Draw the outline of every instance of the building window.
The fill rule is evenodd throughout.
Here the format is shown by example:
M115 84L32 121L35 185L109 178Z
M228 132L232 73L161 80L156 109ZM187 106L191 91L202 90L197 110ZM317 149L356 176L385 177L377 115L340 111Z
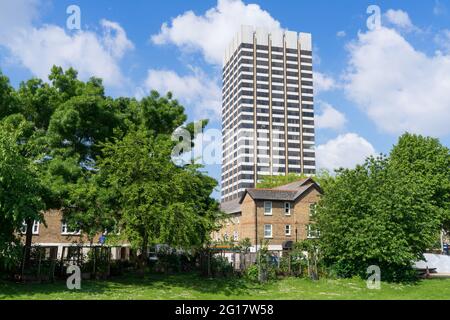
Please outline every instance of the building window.
M285 202L284 205L285 215L291 215L291 204L289 202Z
M40 225L39 221L35 221L33 222L32 233L34 235L39 235L39 227ZM22 225L21 232L22 234L26 234L27 229L27 225L25 221L24 221Z
M264 237L267 238L272 238L272 226L271 224L267 224L265 225L264 226Z
M272 215L272 202L270 201L265 201L264 204L264 214L267 215Z
M285 225L285 235L287 236L291 236L291 225Z
M70 229L67 223L63 221L62 220L61 227L61 234L64 235L78 235L82 232L79 229L75 230Z
M237 231L234 231L233 236L234 241L239 241L239 236Z
M311 203L309 207L309 215L310 217L314 217L316 213L317 204L315 203Z
M312 238L319 238L320 236L320 232L317 227L313 224L309 224L307 227L307 237L311 239Z

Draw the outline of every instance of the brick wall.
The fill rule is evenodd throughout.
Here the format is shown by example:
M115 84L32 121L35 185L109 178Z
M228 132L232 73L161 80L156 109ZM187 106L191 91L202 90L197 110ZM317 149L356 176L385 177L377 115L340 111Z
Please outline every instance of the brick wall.
M65 235L61 233L62 220L63 216L61 210L49 210L44 213L44 217L45 223L41 222L39 228L39 234L33 234L33 243L47 244L50 243L61 243L65 244L78 243L90 243L86 236L82 235ZM94 243L98 243L99 238L100 234L94 238ZM26 237L23 236L23 242Z
M285 201L272 201L272 215L264 215L264 200L254 201L247 193L241 205L241 213L239 216L239 224L224 224L223 228L219 231L220 239L226 232L232 240L233 231L238 231L239 239L249 238L254 246L256 243L256 233L255 206L257 210L258 240L258 245L264 237L264 224L272 224L272 237L268 239L270 245L281 245L286 241L293 241L307 239L307 226L310 222L310 205L318 202L320 194L315 188L311 188L308 192L303 195L295 202L291 202L291 211L290 215L285 215L284 205ZM285 225L291 225L291 236L285 235Z

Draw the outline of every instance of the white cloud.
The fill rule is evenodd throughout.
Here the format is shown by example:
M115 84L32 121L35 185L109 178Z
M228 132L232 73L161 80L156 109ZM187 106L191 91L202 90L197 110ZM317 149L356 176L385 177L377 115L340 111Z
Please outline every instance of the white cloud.
M332 77L322 73L318 72L314 72L314 89L316 94L320 93L321 92L333 90L337 88L338 86L336 82Z
M316 115L316 127L319 129L331 129L338 130L342 129L345 125L347 121L345 115L337 110L331 105L325 102L319 102L320 107L323 113Z
M436 0L434 5L433 10L434 15L438 15L437 16L446 14L447 13L447 9L445 5L439 0Z
M348 133L344 135L340 135L336 138L316 147L316 155L318 167L320 169L327 169L331 171L341 168L353 168L358 164L362 164L367 157L375 154L375 149L368 141L354 133Z
M384 15L385 18L390 24L406 31L410 31L416 28L413 24L407 12L401 10L397 10L389 9Z
M434 39L438 46L442 48L445 52L450 53L450 30L446 29L444 30L443 30L436 35Z
M280 23L276 20L266 11L261 9L259 5L253 4L246 5L240 0L218 0L217 6L206 11L204 15L196 15L193 11L188 11L178 16L172 20L170 24L164 23L161 27L160 33L152 36L151 38L154 44L166 44L171 43L185 50L193 50L200 51L208 62L220 65L222 60L225 49L242 24L252 25L271 30L280 30Z
M175 72L170 70L149 70L144 84L145 90L156 90L163 94L171 91L175 98L179 99L186 107L191 109L196 116L219 119L221 114L221 89L218 84L217 79L213 79L204 74L200 69L192 69L192 75L181 76Z
M443 136L450 133L449 119L450 115L449 93L450 89L450 55L445 55L438 53L431 57L417 50L410 44L395 30L383 28L377 30L359 34L358 39L349 45L350 56L348 69L345 76L346 81L345 90L349 98L358 104L361 109L369 116L382 131L394 134L399 134L405 131L429 135Z
M340 31L338 31L336 35L338 36L336 37L345 37L346 36L346 32L342 30Z
M26 29L31 28L32 21L37 18L38 14L37 6L38 4L38 0L15 0L13 1L0 1L0 41L4 41L13 32L17 32L17 30Z
M122 58L126 51L135 49L133 43L128 39L125 30L116 22L114 22L104 19L101 20L101 25L104 29L104 35L102 41L105 47L112 56L116 58Z
M106 85L119 86L123 84L124 79L119 66L119 61L125 53L133 48L133 44L128 39L124 30L118 23L106 20L101 21L103 35L99 36L93 32L81 30L70 34L64 29L55 25L44 25L40 27L34 27L32 23L39 1L27 0L22 0L13 5L9 2L3 2L0 6L1 18L15 15L17 10L22 10L17 21L1 22L0 45L6 47L13 59L26 68L34 75L45 80L54 64L64 68L73 67L79 72L80 78L86 79L92 76L102 77Z

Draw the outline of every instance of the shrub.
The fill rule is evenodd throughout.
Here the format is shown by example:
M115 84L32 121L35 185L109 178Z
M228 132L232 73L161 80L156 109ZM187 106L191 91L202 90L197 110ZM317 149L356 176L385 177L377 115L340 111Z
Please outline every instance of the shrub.
M307 275L307 262L305 258L298 256L295 252L291 252L287 254L284 254L280 261L280 267L278 271L282 275L297 276L295 277L303 276ZM290 261L290 268L289 265L289 259Z
M213 256L211 259L211 271L214 277L215 276L225 276L223 277L231 276L233 273L233 267L226 257L218 256Z
M413 263L423 258L423 253L434 246L441 230L448 221L448 205L450 201L450 153L448 148L444 146L436 139L408 134L404 134L388 156L370 157L362 164L353 169L339 169L334 178L321 185L324 192L319 203L315 219L320 229L321 252L329 266L333 266L337 274L344 277L360 276L367 278L366 271L370 265L377 265L381 270L382 280L392 281L409 280L413 274Z
M258 281L259 275L259 270L257 265L253 265L249 267L248 267L245 272L245 277L250 280L253 281Z

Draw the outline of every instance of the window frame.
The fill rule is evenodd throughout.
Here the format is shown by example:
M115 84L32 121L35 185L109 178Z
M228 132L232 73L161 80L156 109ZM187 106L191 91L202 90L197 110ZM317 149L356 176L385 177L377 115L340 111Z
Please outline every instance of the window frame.
M311 227L315 225L313 224L308 224L307 227L307 238L310 239L315 239L320 238L320 229L319 231L316 227L313 231Z
M286 225L285 226L285 236L292 236L292 225L288 224ZM289 233L288 231L289 229Z
M67 222L63 221L61 221L61 235L79 235L81 234L81 230L80 229L73 231L69 231L69 228Z
M35 220L33 222L32 231L32 235L39 235L40 226L40 222ZM26 235L27 227L25 220L22 224L21 233L21 234ZM36 232L35 230L36 228Z
M291 203L289 202L284 202L284 212L286 216L291 216Z
M272 201L264 201L264 215L267 216L272 216L273 214L273 205ZM267 212L266 209L266 205L269 204L270 204L270 212Z
M267 239L272 239L273 237L273 225L271 224L264 224L264 238ZM265 228L270 227L270 235L267 235L266 233L267 229Z

